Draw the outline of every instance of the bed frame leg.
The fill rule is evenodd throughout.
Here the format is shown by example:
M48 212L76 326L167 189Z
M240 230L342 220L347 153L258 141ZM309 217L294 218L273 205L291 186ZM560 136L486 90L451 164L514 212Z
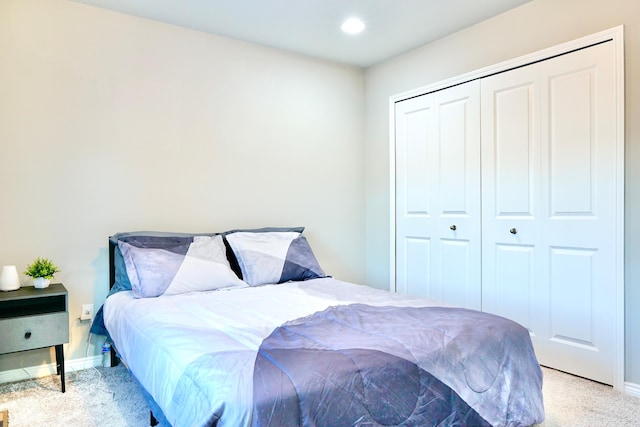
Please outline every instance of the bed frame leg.
M154 416L151 410L150 413L150 426L156 426L158 425L158 421L157 420Z

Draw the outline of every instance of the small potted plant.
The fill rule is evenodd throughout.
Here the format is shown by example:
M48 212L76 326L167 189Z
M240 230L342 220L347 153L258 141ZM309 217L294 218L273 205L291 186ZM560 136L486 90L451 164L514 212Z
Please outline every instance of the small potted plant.
M28 266L24 272L24 274L33 278L34 287L40 289L48 287L50 283L50 279L60 270L50 259L38 257L33 263Z

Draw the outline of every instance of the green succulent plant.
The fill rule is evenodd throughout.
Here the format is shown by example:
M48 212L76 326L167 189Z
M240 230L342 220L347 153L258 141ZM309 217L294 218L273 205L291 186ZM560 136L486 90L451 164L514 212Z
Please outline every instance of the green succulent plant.
M38 257L33 263L28 266L24 272L24 274L31 277L36 278L43 277L41 278L51 279L56 273L60 271L59 269L50 259Z

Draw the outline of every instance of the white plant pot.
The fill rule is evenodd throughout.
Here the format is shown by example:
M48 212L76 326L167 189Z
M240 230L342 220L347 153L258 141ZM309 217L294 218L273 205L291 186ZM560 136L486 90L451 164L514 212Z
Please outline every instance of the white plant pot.
M48 287L50 283L50 279L40 277L38 278L34 278L33 280L33 284L35 288L41 289L46 288Z

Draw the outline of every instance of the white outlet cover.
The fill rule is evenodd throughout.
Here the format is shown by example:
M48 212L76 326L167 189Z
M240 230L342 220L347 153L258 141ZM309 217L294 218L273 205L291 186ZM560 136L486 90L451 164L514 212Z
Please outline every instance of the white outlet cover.
M92 304L83 304L82 306L80 320L92 320L94 312L94 305Z

